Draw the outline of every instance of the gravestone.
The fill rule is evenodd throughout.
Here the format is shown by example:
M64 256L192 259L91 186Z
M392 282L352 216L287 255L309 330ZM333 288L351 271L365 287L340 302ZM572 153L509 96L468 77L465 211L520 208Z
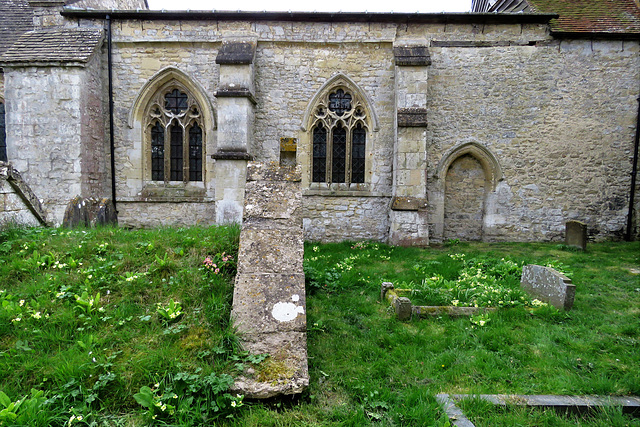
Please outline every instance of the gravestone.
M576 247L586 251L587 239L587 227L585 223L578 221L574 220L566 221L565 244L568 246Z
M244 203L243 226L241 231L238 258L238 270L234 290L232 316L245 350L253 354L269 354L268 358L253 369L247 370L236 379L232 390L251 398L267 398L283 394L299 394L310 384L307 364L305 282L303 270L303 234L301 209L300 169L295 167L281 167L277 164L249 163L248 167Z
M521 279L521 287L532 296L561 310L570 310L573 305L575 294L575 287L569 278L552 268L535 265L527 265L523 267Z
M112 200L105 198L100 199L90 198L83 198L76 195L68 204L64 216L62 225L67 228L84 227L92 227L99 225L117 224L117 214L113 204Z

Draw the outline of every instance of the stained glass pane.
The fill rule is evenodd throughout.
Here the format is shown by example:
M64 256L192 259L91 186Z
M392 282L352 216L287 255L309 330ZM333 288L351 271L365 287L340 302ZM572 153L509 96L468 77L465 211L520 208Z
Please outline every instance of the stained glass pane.
M326 182L326 153L327 131L320 123L313 131L313 155L312 178L312 182Z
M350 111L351 107L351 101L352 97L349 93L345 93L342 89L338 89L337 91L329 95L329 109L337 114L337 115L342 116L346 112Z
M186 110L187 106L187 95L183 92L179 91L178 89L174 89L173 91L165 95L165 109L175 114L179 114L181 112Z
M198 125L194 125L189 131L189 181L202 181L202 130Z
M332 153L332 183L345 183L346 158L346 130L340 125L333 130Z
M364 183L365 171L365 156L366 134L366 130L359 123L353 131L352 140L352 162L351 183Z
M154 126L151 129L151 158L152 180L157 181L164 181L164 144L165 140L164 129L160 123L161 122L156 122Z
M170 127L170 135L171 139L170 150L171 150L170 157L170 181L179 181L183 180L183 130L181 126L177 124L175 124Z

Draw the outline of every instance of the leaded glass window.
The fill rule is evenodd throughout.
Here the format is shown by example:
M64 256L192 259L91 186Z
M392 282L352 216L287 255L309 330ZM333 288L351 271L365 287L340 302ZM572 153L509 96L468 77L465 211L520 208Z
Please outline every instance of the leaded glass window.
M152 174L152 180L157 181L164 181L164 129L159 121L156 121L154 126L151 129L151 152Z
M202 181L202 130L196 123L189 131L189 181Z
M6 139L5 116L5 110L4 103L0 103L0 161L8 161L7 155L6 148Z
M356 184L365 182L366 137L368 128L366 111L362 101L344 88L337 88L321 98L314 111L314 122L311 128L312 152L311 181L318 183L337 183Z
M326 179L326 157L327 135L327 129L320 123L313 129L313 155L312 178L312 182L324 182Z
M173 81L166 85L157 92L148 108L148 130L150 161L150 176L152 181L203 181L204 137L203 124L199 106L187 89L177 82Z

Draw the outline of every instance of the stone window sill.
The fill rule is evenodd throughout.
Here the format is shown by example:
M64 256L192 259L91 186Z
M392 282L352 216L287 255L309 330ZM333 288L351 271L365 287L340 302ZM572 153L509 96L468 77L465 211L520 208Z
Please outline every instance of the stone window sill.
M312 183L309 188L303 191L303 196L317 196L340 197L390 197L389 194L379 192L371 191L370 184L334 184Z

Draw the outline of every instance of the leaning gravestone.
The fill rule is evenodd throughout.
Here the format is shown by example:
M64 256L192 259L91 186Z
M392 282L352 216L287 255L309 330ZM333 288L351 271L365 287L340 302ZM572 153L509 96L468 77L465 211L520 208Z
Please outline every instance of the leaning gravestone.
M552 268L535 265L527 265L523 267L521 279L521 287L531 295L546 303L550 304L559 309L570 310L573 305L575 294L575 288L570 279Z
M254 369L245 371L235 382L233 390L251 398L266 398L282 394L294 394L302 392L309 382L307 362L305 284L303 269L303 237L301 204L300 169L295 167L280 167L276 164L249 163L245 196L244 217L238 257L238 271L234 290L232 316L245 349L253 354L269 354L268 358Z
M83 227L94 227L98 225L102 225L117 224L117 214L112 200L105 198L100 199L90 198L83 198L77 195L67 205L63 220L63 226L68 228Z
M568 246L576 247L586 251L587 241L587 225L582 222L574 220L566 221L565 244Z

